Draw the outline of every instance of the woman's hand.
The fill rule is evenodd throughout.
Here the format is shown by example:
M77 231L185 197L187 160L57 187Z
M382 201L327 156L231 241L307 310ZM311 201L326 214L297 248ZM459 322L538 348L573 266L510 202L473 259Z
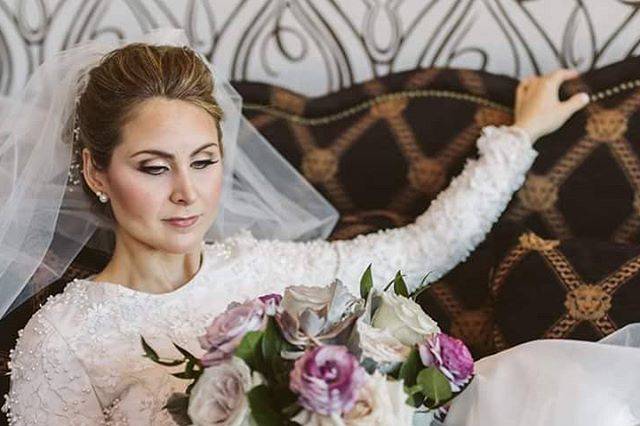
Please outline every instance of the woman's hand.
M560 127L576 112L588 104L589 100L588 94L584 93L575 94L568 100L561 102L558 98L558 93L560 86L564 81L578 76L578 71L570 69L560 69L540 77L530 76L521 81L517 88L514 121L514 125L524 130L530 135L532 142L545 135L554 131Z

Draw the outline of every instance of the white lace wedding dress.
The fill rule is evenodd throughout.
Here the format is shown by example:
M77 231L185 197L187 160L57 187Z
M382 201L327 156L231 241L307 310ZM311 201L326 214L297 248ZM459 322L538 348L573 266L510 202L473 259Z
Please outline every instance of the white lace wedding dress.
M428 271L430 281L436 280L465 258L483 239L523 181L537 154L526 134L519 128L486 126L478 142L480 157L468 162L464 170L414 223L404 227L359 237L348 241L300 243L256 240L247 232L212 245L205 245L202 266L190 281L172 292L154 295L133 290L117 284L78 279L69 283L63 293L49 298L21 332L16 347L11 354L11 388L3 408L12 424L75 425L174 425L163 406L172 392L184 392L186 382L170 375L171 370L144 358L140 340L141 335L165 358L182 358L170 342L175 342L198 356L203 354L196 339L213 318L232 301L240 301L266 293L279 292L290 284L325 285L337 277L357 292L361 274L371 262L375 283L382 285L390 280L398 269L407 274L407 283L414 288Z

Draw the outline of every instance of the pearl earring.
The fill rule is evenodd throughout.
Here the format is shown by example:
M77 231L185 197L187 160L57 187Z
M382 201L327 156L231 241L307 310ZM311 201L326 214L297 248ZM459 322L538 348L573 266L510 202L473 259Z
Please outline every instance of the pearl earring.
M100 191L97 191L96 194L98 197L100 202L105 203L108 201L108 196L104 193Z

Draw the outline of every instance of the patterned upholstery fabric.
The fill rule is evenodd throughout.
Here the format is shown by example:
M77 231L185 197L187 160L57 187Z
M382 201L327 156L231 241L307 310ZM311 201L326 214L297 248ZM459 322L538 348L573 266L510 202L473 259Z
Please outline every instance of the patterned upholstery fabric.
M640 141L640 79L637 72L640 67L640 57L636 57L586 74L567 85L567 93L572 94L584 90L594 95L595 100L561 129L538 143L540 155L533 167L524 186L518 193L504 219L525 223L528 227L544 237L564 239L574 237L596 238L607 241L626 242L638 242L640 235Z
M517 82L507 77L472 71L434 68L392 75L320 98L307 98L282 89L259 84L241 83L237 88L245 98L247 114L278 150L298 168L344 215L332 238L345 238L377 229L383 224L403 225L415 218L461 169L465 159L475 154L474 143L483 125L510 123L513 92ZM561 92L563 98L583 90L592 95L592 103L558 131L537 142L540 154L523 188L517 195L503 219L523 223L542 235L556 238L589 237L622 242L637 241L640 234L640 196L635 193L640 186L640 147L633 142L640 139L640 99L639 56L588 73L563 85Z
M483 126L490 124L507 124L511 119L510 106L517 81L511 79L474 71L433 68L392 75L319 98L307 98L280 88L253 83L241 83L235 86L244 97L246 114L267 139L331 201L343 216L331 238L342 239L388 227L405 225L414 219L462 168L467 157L476 153L475 142Z
M292 162L342 213L342 218L332 238L339 239L411 222L461 169L466 159L476 154L474 144L482 125L510 123L515 81L506 77L464 70L434 69L398 74L320 98L307 98L278 88L257 84L242 84L237 87L246 100L249 117L282 154ZM640 68L640 57L631 59L587 73L563 85L560 96L564 99L582 90L591 94L592 102L587 109L573 117L561 130L537 142L540 155L523 187L517 194L499 224L507 230L510 223L523 224L543 235L555 238L578 236L620 241L636 241L640 225L635 190L640 182L638 150L630 141L640 139L640 121L633 119L640 104L640 80L636 79L636 70ZM448 332L465 340L476 357L497 351L493 337L494 313L488 285L489 274L499 256L500 239L495 231L470 259L434 285L420 297L420 303Z
M490 283L491 294L495 302L495 317L494 340L496 349L501 350L517 344L539 338L567 338L585 340L598 340L629 323L640 321L640 246L592 240L575 239L562 241L542 238L532 232L526 232L521 234L496 268Z
M417 301L429 315L436 319L440 327L450 334L459 338L464 341L476 359L496 352L493 336L494 322L494 316L488 284L496 259L496 249L494 245L495 238L493 236L476 249L469 259L438 281L431 284L428 290L420 294Z

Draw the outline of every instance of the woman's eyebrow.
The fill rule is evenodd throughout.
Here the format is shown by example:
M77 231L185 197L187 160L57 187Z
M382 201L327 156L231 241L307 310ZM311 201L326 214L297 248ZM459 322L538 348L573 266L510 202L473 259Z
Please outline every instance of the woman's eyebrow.
M170 153L159 150L151 149L139 151L129 157L132 158L138 155L146 153L147 154L151 154L170 159L174 159L174 155ZM214 146L218 146L218 143L209 143L204 145L203 145L195 150L191 155L192 156L196 155L201 151L209 147Z

